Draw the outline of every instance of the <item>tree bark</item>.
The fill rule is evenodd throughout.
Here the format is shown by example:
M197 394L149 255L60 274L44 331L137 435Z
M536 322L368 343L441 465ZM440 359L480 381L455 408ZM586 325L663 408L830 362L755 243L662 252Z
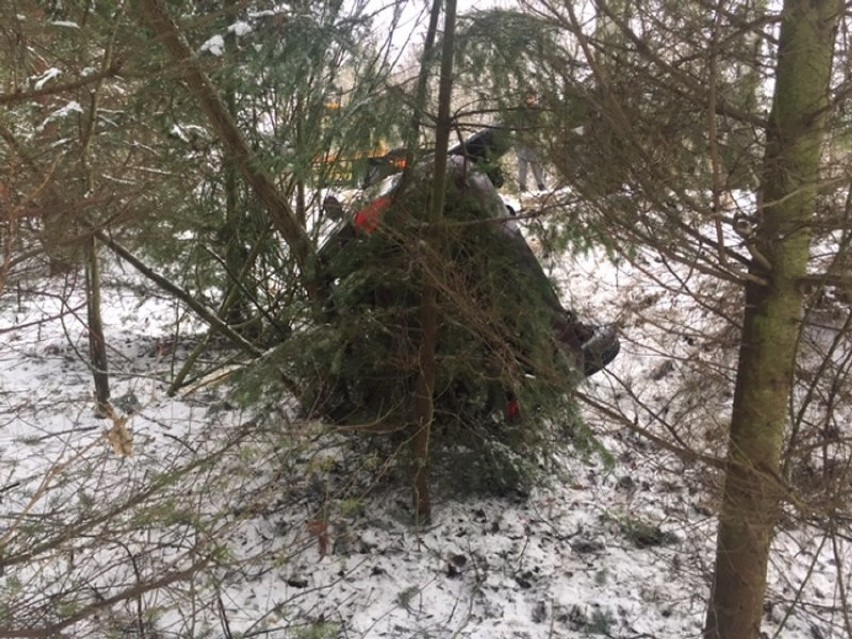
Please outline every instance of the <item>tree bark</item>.
M86 255L86 293L87 315L90 357L95 389L95 414L99 417L107 417L109 408L110 390L107 353L101 311L101 286L100 267L97 252L97 241L93 235L87 240Z
M415 395L417 423L414 437L412 441L414 462L413 493L415 512L418 522L428 521L431 515L431 498L428 467L431 430L434 413L434 389L437 369L436 354L438 331L438 306L437 283L433 281L434 274L441 269L428 267L428 260L440 259L441 249L436 240L439 236L437 230L443 219L447 176L447 162L451 124L450 107L452 92L452 81L456 8L456 0L447 0L445 10L439 89L435 155L433 182L428 215L428 233L424 259L427 263L421 268L422 278L421 307L421 330L419 350L419 373Z
M704 639L755 639L759 638L770 546L783 488L779 470L804 299L799 283L806 273L811 237L809 223L814 213L835 35L842 4L839 0L784 0L773 103L767 130L763 175L759 196L762 220L755 237L755 249L769 264L751 262L752 279L746 286L744 318L729 442L728 462L718 532L715 573L704 633Z

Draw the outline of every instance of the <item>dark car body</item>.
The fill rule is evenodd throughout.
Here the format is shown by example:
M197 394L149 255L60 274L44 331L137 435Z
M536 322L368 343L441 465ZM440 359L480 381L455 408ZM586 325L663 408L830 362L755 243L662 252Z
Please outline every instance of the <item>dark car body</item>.
M497 190L500 180L498 160L509 147L507 134L497 126L482 130L450 149L447 170L447 207L469 213L470 233L495 232L502 238L495 246L500 253L507 256L528 283L541 291L541 301L550 311L554 336L574 361L576 369L584 378L601 370L611 362L619 352L620 344L615 325L583 321L572 311L564 307L555 288L523 236L511 209L507 207ZM353 214L345 217L323 247L321 257L326 261L345 244L374 233L387 223L394 208L405 209L410 213L418 207L418 201L431 185L433 163L427 160L410 169L411 174L403 181L400 171L405 167L404 156L399 150L393 150L387 159L379 158L364 181L367 185Z

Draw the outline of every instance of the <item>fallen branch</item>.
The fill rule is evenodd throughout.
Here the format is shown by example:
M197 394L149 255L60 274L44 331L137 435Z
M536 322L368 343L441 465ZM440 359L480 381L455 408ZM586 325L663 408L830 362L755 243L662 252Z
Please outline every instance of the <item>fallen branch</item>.
M129 251L115 241L102 231L97 231L94 236L111 249L114 253L164 290L185 303L201 318L239 348L254 357L260 356L263 352L237 333L212 311L205 306L188 293L148 267Z

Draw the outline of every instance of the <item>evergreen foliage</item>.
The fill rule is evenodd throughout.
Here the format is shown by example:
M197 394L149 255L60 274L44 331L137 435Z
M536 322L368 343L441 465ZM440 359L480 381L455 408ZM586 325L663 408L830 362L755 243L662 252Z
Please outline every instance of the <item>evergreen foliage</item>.
M389 66L368 34L369 18L360 7L344 7L338 3L304 3L274 10L265 3L188 3L181 28L204 63L230 113L253 151L255 164L274 180L281 193L291 201L300 223L314 234L320 230L319 205L325 187L352 185L366 154L385 136L393 136L394 122L403 113L382 88ZM132 245L143 249L169 277L187 291L214 307L240 332L265 347L287 337L291 324L305 317L304 293L287 247L273 227L268 214L239 176L191 96L173 88L168 62L155 57L140 90L159 127L155 149L172 173L149 197L158 201L153 214L137 221Z
M417 190L424 181L417 177L384 215L378 230L325 250L329 275L334 281L327 323L304 330L282 346L277 362L288 362L288 373L304 391L302 401L307 410L344 427L383 437L383 446L390 455L410 436L409 426L416 421L411 400L418 373L420 282L411 264L430 264L429 275L438 288L440 319L432 460L452 489L501 491L521 487L534 479L539 462L556 450L553 439L586 433L578 423L570 390L579 377L572 360L555 342L551 286L543 274L519 268L517 252L495 219L495 208L455 184L449 189L444 225L433 230L439 237L440 256L425 255L423 215L426 205L425 194ZM520 403L520 416L512 414L512 401Z
M637 229L645 240L670 236L683 219L673 212L673 203L711 217L719 190L753 188L757 177L762 143L758 113L768 105L760 86L765 42L758 32L743 34L749 25L760 25L768 19L764 3L737 5L727 20L715 22L705 9L676 2L627 3L608 2L593 21L555 5L534 14L508 10L477 11L462 23L458 61L460 83L470 95L479 97L476 108L515 131L517 139L535 147L570 191L562 193L562 205L550 214L549 239L561 247L613 241L611 219L620 226ZM532 121L524 106L525 97L532 92L539 106ZM707 133L712 117L712 136Z

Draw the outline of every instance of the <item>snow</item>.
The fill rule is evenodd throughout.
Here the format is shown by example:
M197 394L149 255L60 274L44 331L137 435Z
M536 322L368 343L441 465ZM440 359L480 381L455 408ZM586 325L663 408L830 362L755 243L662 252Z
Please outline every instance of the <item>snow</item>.
M204 53L209 53L214 56L219 57L225 54L225 40L223 35L215 34L205 41L199 48L199 52ZM248 23L244 21L237 21L227 27L227 33L231 33L238 37L243 37L249 34L253 31L253 27Z
M79 102L73 100L66 103L66 104L50 113L40 125L40 129L44 129L46 125L53 121L65 118L75 113L84 113L83 109Z
M51 21L50 24L54 26L66 28L79 29L79 25L75 22L71 21L64 21L59 20L55 21Z
M713 561L718 475L712 470L653 445L630 429L631 422L661 434L666 424L677 424L677 435L708 454L721 450L718 432L729 418L731 347L707 351L689 336L703 330L725 335L716 314L679 294L670 284L683 282L651 254L638 256L634 263L614 262L594 251L578 256L552 256L546 260L566 299L582 316L617 320L623 333L623 351L611 368L582 384L581 393L610 412L586 407L586 421L614 457L611 467L598 458L567 454L546 483L521 496L454 498L438 493L430 525L412 525L408 492L382 481L369 456L317 423L304 423L284 400L268 408L272 416L260 421L228 396L227 387L199 379L190 392L169 396L168 383L202 338L203 329L182 307L108 259L104 309L113 401L133 438L133 455L117 455L105 437L116 422L94 418L81 279L21 281L0 295L0 511L5 560L44 543L29 562L6 565L0 579L0 609L15 613L0 624L43 623L55 614L54 599L70 610L116 594L139 581L160 579L189 568L202 557L211 557L193 579L144 592L137 599L117 601L64 631L73 637L134 636L138 605L150 608L158 636L356 637L515 638L602 636L625 638L700 637ZM815 529L800 523L782 527L775 544L764 630L794 639L843 636L837 566L852 566L849 546L834 547ZM722 285L697 276L689 281L694 293L718 305L738 303ZM50 543L75 524L83 533L58 545ZM115 510L107 524L96 523L96 514Z
M228 33L233 33L237 38L247 35L253 31L252 26L248 23L244 21L238 21L230 25L229 25L227 29Z
M203 43L199 49L200 52L208 52L213 55L218 57L224 55L225 45L224 37L218 34L216 34Z
M54 79L62 74L61 70L54 67L51 67L38 76L35 76L29 79L33 84L33 88L37 91L42 89L49 81Z
M188 143L193 141L193 139L199 137L203 139L207 134L207 132L203 127L192 124L179 123L175 122L170 128L168 133L183 142Z

